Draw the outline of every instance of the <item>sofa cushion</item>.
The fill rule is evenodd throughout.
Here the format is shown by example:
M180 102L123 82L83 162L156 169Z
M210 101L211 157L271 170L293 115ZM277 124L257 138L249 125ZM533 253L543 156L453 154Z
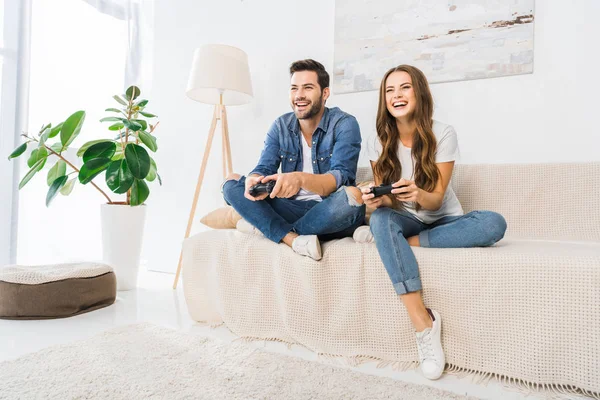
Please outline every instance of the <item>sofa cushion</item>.
M43 319L68 317L105 307L114 303L116 296L116 278L112 268L104 264L90 263L73 263L67 264L36 266L29 266L13 265L0 267L0 318L9 319Z
M456 164L450 183L462 206L465 213L475 210L488 210L497 212L504 216L508 224L506 236L522 239L563 240L600 242L600 162L586 163L518 164ZM373 180L371 167L359 167L357 173L357 181Z

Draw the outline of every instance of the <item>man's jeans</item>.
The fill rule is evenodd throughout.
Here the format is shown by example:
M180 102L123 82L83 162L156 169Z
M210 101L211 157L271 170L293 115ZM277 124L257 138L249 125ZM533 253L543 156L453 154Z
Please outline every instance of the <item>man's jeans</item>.
M454 248L485 247L490 246L502 239L507 227L505 219L499 214L491 211L474 211L462 216L448 216L440 219L431 224L424 224L407 211L401 211L385 207L374 210L370 220L370 229L373 234L379 254L396 291L399 295L417 291L422 289L418 266L416 259L406 237L418 235L421 247L438 248Z
M320 240L329 240L351 236L356 228L363 224L365 215L365 206L357 203L352 196L348 197L345 186L341 187L335 192L321 201L310 201L294 200L283 198L266 199L261 201L251 201L244 197L245 187L245 177L241 177L240 180L229 180L223 184L223 194L225 199L243 218L254 226L273 242L278 243L290 232L295 232L300 235L318 235Z

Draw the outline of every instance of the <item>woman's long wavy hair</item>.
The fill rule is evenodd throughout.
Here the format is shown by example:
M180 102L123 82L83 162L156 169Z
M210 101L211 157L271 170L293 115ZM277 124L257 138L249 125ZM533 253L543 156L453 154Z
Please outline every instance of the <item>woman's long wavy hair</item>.
M398 181L401 177L402 168L397 154L399 146L400 134L397 127L395 118L387 111L386 98L386 81L390 74L399 71L406 72L411 78L416 101L413 117L416 123L416 131L414 135L411 153L414 161L414 181L419 188L429 192L433 191L439 178L439 171L435 161L437 142L432 127L433 107L433 100L426 77L418 68L408 65L401 65L388 70L381 81L376 125L377 135L383 149L374 167L374 174L378 183L388 184ZM394 196L391 197L396 207L398 203ZM417 203L417 209L421 208Z

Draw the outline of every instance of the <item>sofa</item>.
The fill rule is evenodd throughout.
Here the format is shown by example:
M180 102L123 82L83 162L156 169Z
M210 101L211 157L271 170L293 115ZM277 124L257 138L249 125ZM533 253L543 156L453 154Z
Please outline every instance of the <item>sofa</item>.
M466 213L472 210L491 210L501 213L509 223L505 238L492 247L447 249L413 248L422 274L424 304L440 312L443 319L442 337L448 372L476 375L483 379L495 378L522 388L581 393L600 399L600 163L456 165L451 183ZM301 345L323 356L344 358L352 365L374 361L381 367L390 365L400 369L417 367L418 358L413 329L407 314L388 277L374 243L355 243L351 237L323 243L323 260L317 261L297 255L285 245L273 243L263 237L226 229L201 233L184 240L182 266L184 292L190 315L194 320L214 325L225 324L234 334L247 339L272 340ZM359 168L357 182L372 180L370 168Z

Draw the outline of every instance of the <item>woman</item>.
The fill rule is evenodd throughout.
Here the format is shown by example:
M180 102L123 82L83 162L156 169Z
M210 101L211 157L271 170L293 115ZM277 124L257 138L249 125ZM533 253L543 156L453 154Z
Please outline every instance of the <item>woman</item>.
M410 246L445 248L491 246L503 237L506 229L506 223L502 215L487 211L475 211L464 215L461 205L449 184L458 150L456 133L452 127L433 120L433 99L424 74L416 68L408 65L401 65L386 72L381 84L376 127L377 137L369 152L376 185L393 183L392 194L375 198L368 188L362 188L363 200L368 207L375 208L370 220L370 230L366 225L356 230L354 236L357 241L369 242L374 240L381 258L396 291L406 308L415 328L421 369L424 376L430 379L437 379L442 375L445 365L445 359L441 343L441 318L438 312L425 307L421 294L422 287L417 262Z

